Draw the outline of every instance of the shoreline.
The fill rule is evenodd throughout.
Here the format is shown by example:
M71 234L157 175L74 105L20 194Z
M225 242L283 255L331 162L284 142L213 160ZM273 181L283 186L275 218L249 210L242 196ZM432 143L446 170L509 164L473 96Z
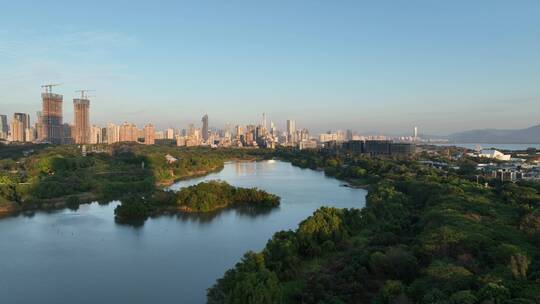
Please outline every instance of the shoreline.
M187 174L183 176L168 180L160 181L161 182L156 182L156 187L161 188L168 187L180 181L188 180L193 178L202 177L210 174L219 172L220 171L224 168L224 164L220 166L208 170L204 170L194 171Z
M98 202L101 197L97 194L90 192L84 192L55 198L36 200L35 202L23 205L16 202L10 201L0 206L0 219L17 216L26 212L53 211L68 208L68 199L75 196L79 201L77 207L84 204L90 204L94 202ZM205 176L209 174L221 171L224 167L223 165L216 167L209 170L202 170L190 172L184 176L169 180L158 182L155 184L156 188L164 188L172 185L177 182L194 178ZM107 201L111 202L119 199L114 198Z
M330 175L326 175L325 170L324 168L320 167L314 168L298 166L289 160L281 158L274 158L277 160L289 163L293 166L298 168L311 170L319 172L322 172L326 177L330 177L339 181L344 182L338 186L342 187L346 187L350 188L357 189L369 190L370 185L368 184L357 184L355 180L354 179L346 178L339 178L335 176Z
M8 202L4 205L0 205L0 219L17 216L26 212L52 211L65 209L70 207L67 202L70 197L75 197L80 201L75 207L85 204L90 204L99 201L100 195L90 192L84 192L55 198L38 200L38 201L24 206L14 202ZM214 173L220 172L226 164L237 162L254 162L268 160L256 157L246 159L238 158L234 158L224 161L223 165L206 170L191 171L183 176L168 180L161 181L155 183L156 189L164 189L178 182L205 176ZM338 178L334 176L326 175L342 182L338 187L345 187L355 189L362 189L367 191L369 188L369 184L356 184L354 180ZM155 216L163 214L204 214L208 212L201 212L186 210L182 208L166 208L155 214L150 215ZM325 173L323 168L319 168L313 169L308 167L304 168L293 164L287 160L279 158L272 158L272 160L287 162L296 167ZM228 208L231 206L225 206L209 212L210 213ZM107 203L121 199L117 198L108 199Z
M60 210L67 208L69 208L67 200L72 197L76 197L79 201L77 207L84 204L88 204L99 201L99 195L89 192L83 192L85 193L74 194L67 196L60 197L48 199L39 200L39 203L31 203L27 205L20 205L15 202L8 202L9 206L0 206L0 219L18 215L27 212L49 211Z
M369 190L369 185L365 184L356 184L352 181L345 179L344 179L340 181L344 181L345 183L340 185L340 187L345 187L354 189L358 189ZM341 180L339 179L335 178L338 180Z

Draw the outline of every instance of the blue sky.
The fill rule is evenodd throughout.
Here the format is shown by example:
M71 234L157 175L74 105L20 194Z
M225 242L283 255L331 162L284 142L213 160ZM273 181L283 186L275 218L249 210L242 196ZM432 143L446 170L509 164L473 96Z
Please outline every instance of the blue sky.
M0 12L0 113L28 112L33 115L40 107L40 84L62 82L56 90L64 95L65 121L72 121L72 100L78 88L96 89L91 106L92 123L132 121L139 124L153 122L160 127L184 127L189 123L199 123L202 115L208 112L212 126L221 127L225 124L256 122L263 111L283 129L286 119L296 119L298 127L307 127L316 132L334 129L404 133L418 125L421 131L430 134L442 134L473 128L520 128L540 123L540 1L283 1L143 1L5 1Z

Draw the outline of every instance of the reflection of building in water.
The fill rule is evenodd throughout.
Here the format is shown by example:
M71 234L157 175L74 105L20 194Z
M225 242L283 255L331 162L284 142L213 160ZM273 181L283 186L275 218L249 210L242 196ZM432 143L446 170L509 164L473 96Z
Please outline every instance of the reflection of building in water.
M240 162L235 162L235 170L236 174L241 175L242 175L242 163Z
M244 162L238 161L240 162L235 162L235 169L236 173L240 176L251 175L255 173L255 166L256 162Z

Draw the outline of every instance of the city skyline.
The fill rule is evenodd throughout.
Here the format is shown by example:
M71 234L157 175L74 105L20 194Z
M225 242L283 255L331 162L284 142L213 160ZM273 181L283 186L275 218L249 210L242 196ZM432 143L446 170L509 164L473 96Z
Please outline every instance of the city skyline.
M62 84L41 85L42 91L41 95L42 101L41 110L36 111L35 120L31 125L30 113L15 112L9 124L9 116L0 112L1 123L7 122L5 126L0 127L0 138L7 138L5 130L13 129L13 124L20 119L16 115L25 115L24 124L29 130L32 126L33 136L26 134L14 137L19 141L41 141L50 142L49 138L55 138L57 143L66 139L75 143L92 143L90 138L95 138L96 134L93 129L107 129L111 124L119 127L127 124L139 131L148 134L146 130L149 125L155 134L163 133L163 137L156 137L156 139L168 138L173 139L167 132L171 131L176 136L179 131L194 128L193 119L183 122L177 122L166 125L147 120L139 123L117 117L113 120L106 123L96 123L90 117L90 99L88 92L96 90L76 90L75 92L82 95L73 99L72 118L66 117L63 102L64 95L53 91L53 88ZM412 126L412 137L410 130L401 130L397 132L384 132L375 130L367 131L361 131L349 128L345 129L334 126L322 131L313 132L324 138L335 140L336 132L343 135L343 139L351 141L353 134L365 138L392 139L417 141L418 136L423 135L423 140L432 141L446 141L448 137L454 134L435 134L423 131L419 133L419 126ZM208 113L205 113L201 120L201 135L204 142L208 140L209 131L230 131L231 126L238 127L260 126L269 131L278 130L288 137L289 141L292 137L292 142L297 142L296 131L301 132L310 128L296 128L296 120L288 119L284 122L282 130L276 126L276 121L270 119L270 129L267 128L268 117L267 112L262 112L262 119L258 123L256 118L244 123L232 121L219 125L209 125ZM61 131L51 131L51 124L53 128L63 129ZM67 138L61 139L59 134L65 134ZM54 112L50 115L42 113ZM54 121L47 125L46 121ZM527 127L536 127L540 125L535 125ZM50 133L57 133L52 137ZM142 129L137 129L140 124Z
M338 4L309 2L252 4L241 1L230 3L180 3L164 1L159 5L137 4L126 11L122 3L107 3L106 10L95 9L106 3L85 4L60 1L54 4L33 3L30 8L24 3L7 3L0 14L0 113L20 112L33 114L39 106L39 86L45 83L58 82L64 84L56 91L69 100L75 97L74 91L86 86L97 90L92 104L93 124L129 121L142 125L152 121L157 128L197 122L203 113L211 113L214 127L234 122L247 124L259 113L265 112L283 130L285 120L291 119L315 132L323 132L329 129L349 129L396 134L416 125L429 134L442 135L464 130L490 128L521 128L539 124L537 115L540 111L540 69L536 66L540 59L538 34L540 3L527 0L518 5L502 1L390 3L365 4L350 2ZM82 12L91 12L95 17L73 22L72 16ZM73 109L65 106L64 117L73 117ZM113 118L121 114L120 121Z
M407 141L409 145L417 142L417 127L414 127L414 136L409 135L394 137L385 136L381 134L360 134L348 128L345 133L341 130L330 130L317 136L310 132L308 128L296 126L296 120L287 119L285 130L279 130L272 120L268 129L267 113L263 112L258 122L243 125L236 123L234 127L235 133L231 132L231 124L226 124L224 128L210 127L208 113L202 116L200 129L191 123L185 128L170 127L162 130L157 129L152 122L146 124L141 128L132 122L125 121L120 125L110 122L105 126L96 125L91 123L91 101L87 92L96 90L76 90L81 96L73 99L74 114L72 123L64 121L63 102L64 96L52 91L60 84L47 84L41 86L43 90L41 94L42 102L41 111L37 111L35 121L32 125L29 113L14 113L10 129L7 123L7 115L2 115L0 139L9 143L40 143L85 145L90 144L114 144L120 142L133 142L147 145L164 144L174 144L180 147L205 146L216 147L248 147L273 149L277 146L296 147L300 149L315 148L346 142L354 142L377 141L386 142L387 147L392 146L391 142L397 140L396 147ZM430 142L432 138L424 138L423 141Z

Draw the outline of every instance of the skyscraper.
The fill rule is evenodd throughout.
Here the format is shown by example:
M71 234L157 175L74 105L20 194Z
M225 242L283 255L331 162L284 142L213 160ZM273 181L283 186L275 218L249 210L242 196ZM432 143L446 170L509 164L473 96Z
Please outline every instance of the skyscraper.
M22 142L26 141L26 130L29 129L30 125L30 119L29 114L21 113L14 113L13 119L11 125L11 140L13 141Z
M296 128L295 121L293 120L287 120L287 132L288 142L291 143L296 143Z
M62 144L64 135L63 116L62 108L63 96L59 94L52 93L52 85L44 86L46 88L46 92L42 93L42 132L41 131L42 138L38 138L41 141L49 142L53 144Z
M416 125L414 128L413 140L416 142L417 141L418 133L418 128Z
M74 132L73 136L76 144L84 144L89 143L90 136L90 132L89 111L90 102L84 95L79 99L73 99L74 109Z
M7 120L7 115L0 115L0 139L7 139L7 138L9 131L9 126Z
M202 118L202 137L205 142L208 140L209 136L209 123L208 116L206 113Z

